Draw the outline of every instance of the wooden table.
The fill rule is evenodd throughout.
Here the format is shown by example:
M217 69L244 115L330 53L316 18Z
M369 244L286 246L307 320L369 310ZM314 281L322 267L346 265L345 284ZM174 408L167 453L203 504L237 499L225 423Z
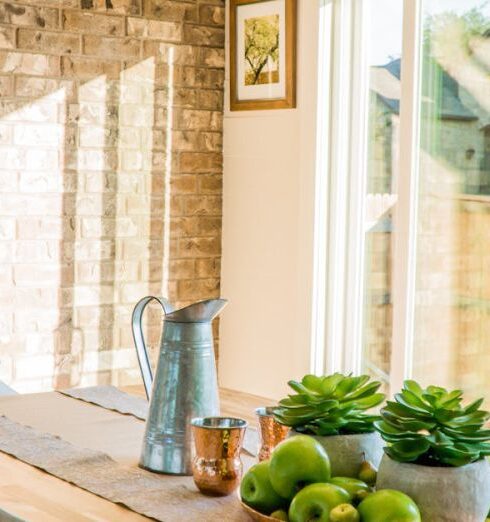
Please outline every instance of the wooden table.
M92 521L129 522L144 521L149 519L45 473L5 454L0 452L0 509L31 522L85 522ZM0 413L12 419L32 426L38 429L59 435L73 443L80 444L80 440L85 440L87 448L91 444L80 432L82 426L93 433L95 427L100 431L101 449L104 449L104 430L109 422L118 422L116 416L125 417L125 422L129 422L127 417L114 412L54 393L7 397L0 397ZM267 399L230 390L220 389L222 414L228 416L237 416L248 420L252 426L257 424L253 412L256 407L273 403ZM131 444L140 444L141 440L135 440L135 434L142 434L142 422L131 418L135 430L131 436L131 430L123 436L132 437ZM141 387L127 387L125 391L139 395L143 394ZM85 426L93 421L93 426Z

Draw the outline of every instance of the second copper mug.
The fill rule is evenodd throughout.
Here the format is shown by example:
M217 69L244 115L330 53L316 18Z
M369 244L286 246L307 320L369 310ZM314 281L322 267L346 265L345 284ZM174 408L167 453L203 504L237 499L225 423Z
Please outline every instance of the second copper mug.
M240 453L247 424L246 420L226 417L207 417L203 418L196 418L191 421L195 445L195 456L193 462L193 476L195 484L201 492L208 495L221 496L230 494L237 489L241 479L243 467L240 457Z
M262 407L255 410L259 420L259 422L261 445L258 456L260 462L261 461L269 459L273 449L286 438L289 432L290 428L277 422L274 417L274 413L275 407Z

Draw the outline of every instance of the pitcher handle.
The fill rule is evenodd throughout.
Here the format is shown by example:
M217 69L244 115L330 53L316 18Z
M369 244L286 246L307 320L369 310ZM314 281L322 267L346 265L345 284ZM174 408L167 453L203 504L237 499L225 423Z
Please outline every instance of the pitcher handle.
M139 301L135 307L132 316L132 331L140 368L147 397L149 400L150 398L153 380L153 375L147 350L143 334L142 325L142 319L143 313L146 307L152 300L156 300L162 307L164 314L167 314L173 311L171 304L164 298L160 298L152 296L147 296Z

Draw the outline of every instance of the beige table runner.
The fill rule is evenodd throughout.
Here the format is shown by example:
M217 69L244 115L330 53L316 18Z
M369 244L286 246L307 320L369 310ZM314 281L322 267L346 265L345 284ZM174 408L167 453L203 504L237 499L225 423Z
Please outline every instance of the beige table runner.
M131 415L141 420L146 420L148 411L148 401L144 398L129 394L111 385L101 385L81 388L71 388L63 390L58 390L58 393L102 407L108 410L115 411L122 414Z
M3 522L28 522L24 520L1 509L0 510L0 521Z
M113 386L109 385L100 385L91 387L79 388L72 388L64 390L58 390L58 393L99 406L111 411L115 411L122 414L131 415L141 420L146 420L148 411L148 401L143 398L128 394ZM243 449L250 455L254 457L258 455L259 439L258 431L254 428L249 426L246 431L243 443Z
M2 416L0 420L0 450L42 470L116 503L126 505L129 509L160 521L169 522L188 520L198 520L202 522L214 522L219 520L244 522L250 519L242 510L236 497L212 498L201 495L196 489L191 478L160 475L153 474L137 468L122 465L100 451L78 447L58 437L21 424Z

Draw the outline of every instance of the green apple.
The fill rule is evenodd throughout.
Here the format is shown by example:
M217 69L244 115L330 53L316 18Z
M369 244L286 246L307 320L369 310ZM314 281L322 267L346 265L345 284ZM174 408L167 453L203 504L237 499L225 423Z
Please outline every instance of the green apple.
M315 483L305 487L294 497L289 509L289 518L291 522L308 522L312 521L319 522L329 522L331 511L340 504L349 503L350 497L348 492L341 488L332 484L324 483Z
M303 487L309 484L320 482L327 482L331 476L329 457L322 445L312 437L305 435L298 435L287 439L278 445L273 451L271 455L269 471L270 480L273 487L280 496L290 499Z
M370 487L366 483L360 480L348 477L332 477L328 482L336 485L344 489L349 493L351 497L351 501L357 498L359 492L362 491L370 492Z
M339 505L332 509L330 515L329 522L360 522L360 516L358 511L350 504L345 503Z
M275 510L286 506L287 502L284 498L280 497L272 487L269 477L269 461L263 461L251 467L242 480L240 488L240 495L243 502L249 506L263 513L268 514Z
M270 516L271 518L279 520L288 522L289 520L288 513L284 510L277 510L270 514Z
M357 508L360 514L362 522L421 522L421 516L418 508L414 501L408 496L402 492L388 489L383 489L370 494Z

